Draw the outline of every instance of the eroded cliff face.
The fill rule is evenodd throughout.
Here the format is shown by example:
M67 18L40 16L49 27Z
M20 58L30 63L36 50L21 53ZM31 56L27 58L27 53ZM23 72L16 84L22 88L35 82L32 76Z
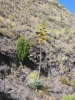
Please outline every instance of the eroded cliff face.
M16 45L16 40L18 39L15 39L19 37L19 35L17 35L17 33L13 31L10 31L12 30L8 28L12 28L15 26L12 26L10 20L5 19L4 17L0 16L0 65L4 65L7 64L8 66L12 66L12 64L16 64L14 66L18 65L17 64L17 60L15 51Z
M5 92L3 93L9 94L17 100L44 100L59 100L63 95L63 94L67 95L75 93L74 92L71 86L68 83L67 85L63 84L59 81L62 76L66 78L66 80L70 81L75 80L75 17L63 7L63 6L59 4L54 0L12 0L3 0L5 1L0 0L0 85L0 92ZM28 88L27 83L27 77L30 72L35 69L38 70L39 62L39 49L38 38L36 35L37 29L36 27L43 21L44 21L46 25L47 35L47 40L42 43L42 55L41 74L45 76L41 76L43 82L47 84L48 88L46 93L44 92L37 94L33 91ZM28 42L30 46L29 53L28 57L24 65L24 68L20 68L20 64L18 59L17 58L15 50L16 50L16 42L20 35L23 35Z

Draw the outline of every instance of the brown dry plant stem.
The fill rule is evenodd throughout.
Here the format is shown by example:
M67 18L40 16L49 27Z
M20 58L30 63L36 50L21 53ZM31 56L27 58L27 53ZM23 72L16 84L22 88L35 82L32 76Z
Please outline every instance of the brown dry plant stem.
M40 46L40 57L39 68L39 77L40 77L41 65L41 43Z

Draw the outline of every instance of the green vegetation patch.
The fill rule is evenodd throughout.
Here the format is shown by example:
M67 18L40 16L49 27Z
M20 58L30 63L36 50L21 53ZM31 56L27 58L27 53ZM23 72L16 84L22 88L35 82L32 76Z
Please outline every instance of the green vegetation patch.
M35 71L31 72L28 76L28 85L31 89L36 90L36 91L41 89L42 87L41 81L39 77L38 78L39 75L37 71Z
M72 89L75 91L75 81L72 81L71 84Z
M70 96L65 96L60 99L61 100L75 100L75 95L68 95Z

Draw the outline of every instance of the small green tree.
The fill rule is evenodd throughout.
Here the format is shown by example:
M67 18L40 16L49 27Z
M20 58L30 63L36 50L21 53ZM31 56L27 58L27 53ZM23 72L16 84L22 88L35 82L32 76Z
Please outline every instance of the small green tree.
M16 53L20 61L24 62L26 57L27 57L29 51L29 47L27 42L23 36L22 36L17 40L16 49Z

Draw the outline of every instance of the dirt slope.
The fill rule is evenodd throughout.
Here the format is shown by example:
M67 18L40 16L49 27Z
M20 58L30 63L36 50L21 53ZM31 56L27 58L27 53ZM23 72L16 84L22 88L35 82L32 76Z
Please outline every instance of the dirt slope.
M63 84L62 79L63 81L62 76L66 78L69 82L75 80L75 16L65 9L64 7L54 0L0 0L0 85L0 92L4 92L5 94L9 94L14 98L18 100L60 100L60 98L64 95L75 94L74 90L72 88L69 83ZM39 60L39 45L37 44L37 40L36 35L37 29L36 27L43 21L44 21L46 25L47 35L47 41L45 41L42 45L42 67L41 71L43 75L41 77L43 81L48 87L47 91L43 91L39 93L33 91L28 88L27 83L27 78L28 74L32 71L30 68L37 68L38 70ZM22 67L20 70L13 67L18 67L19 65L18 61L15 54L16 42L18 38L22 34L26 39L30 45L30 49L28 59L26 64L23 69Z

